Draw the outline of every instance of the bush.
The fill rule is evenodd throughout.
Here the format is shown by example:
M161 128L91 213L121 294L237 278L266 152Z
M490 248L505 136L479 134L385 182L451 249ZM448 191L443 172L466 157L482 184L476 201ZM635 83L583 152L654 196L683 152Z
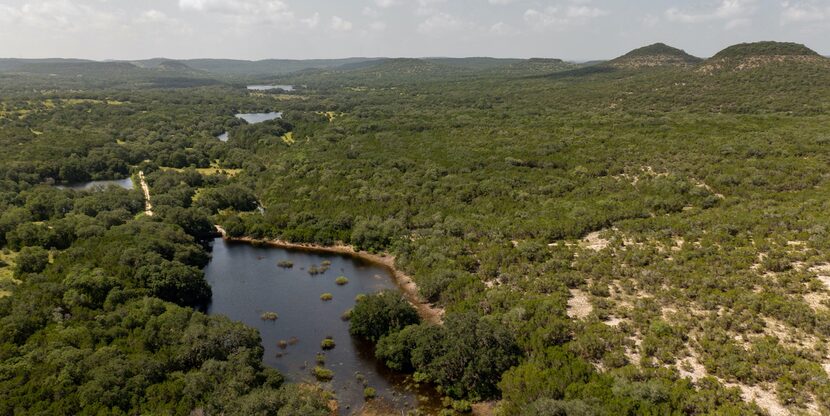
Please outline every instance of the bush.
M350 329L350 334L375 342L385 335L410 325L419 323L420 319L415 309L401 294L390 291L384 291L366 297L357 303L351 314Z
M321 348L324 350L329 350L334 349L336 345L334 341L331 337L326 337L321 343Z
M15 274L18 275L29 273L40 273L46 268L49 263L49 253L44 249L40 247L23 247L16 259Z
M318 381L325 382L329 381L333 379L334 375L333 371L325 368L321 366L314 366L313 373L315 377Z
M330 301L333 299L333 295L330 293L323 293L322 295L321 293L320 299L323 301Z
M274 312L265 312L260 315L262 320L272 321L276 321L278 318L278 314Z
M349 283L349 279L344 276L338 276L335 281L337 285L343 286Z
M370 400L376 397L376 389L372 387L365 387L363 393L365 401L366 400Z
M399 370L417 370L415 378L437 384L444 393L454 398L488 399L498 397L500 393L497 384L501 379L502 374L518 362L520 351L513 337L504 327L489 319L479 317L472 313L449 316L443 326L421 325L411 325L400 331L391 333L381 339L376 348L376 355L391 368Z

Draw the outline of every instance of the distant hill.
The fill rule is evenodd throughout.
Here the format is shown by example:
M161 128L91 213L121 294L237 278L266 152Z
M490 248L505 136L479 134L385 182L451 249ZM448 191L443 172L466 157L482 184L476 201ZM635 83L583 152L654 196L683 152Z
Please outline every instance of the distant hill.
M578 66L574 69L557 72L550 75L557 78L582 77L597 75L618 73L626 74L625 70L635 70L664 68L668 69L675 68L691 68L704 60L691 55L680 49L669 46L663 43L657 43L635 49L621 56L609 61L591 61Z
M84 61L47 61L45 62L27 62L20 65L15 68L14 72L28 73L33 74L44 74L60 76L106 76L117 75L121 76L136 75L140 74L143 70L137 66L126 62L106 62Z
M496 69L490 72L503 73L507 75L516 76L528 76L549 74L576 69L581 65L564 61L560 59L548 58L530 58L532 59L523 60L509 65L505 67Z
M0 73L18 77L42 88L66 87L81 88L93 86L98 87L124 87L137 86L167 88L176 88L209 85L219 83L214 77L177 61L157 59L150 63L146 62L135 63L123 61L94 61L71 59L0 59Z
M802 44L782 42L763 41L765 42L745 43L738 44L726 48L704 62L697 71L704 73L711 73L721 71L743 71L757 69L771 66L792 65L821 66L830 68L830 61L816 52Z
M481 70L490 70L504 68L524 61L521 59L509 59L501 58L479 57L451 58L442 58L423 58L424 60L442 65L478 71Z
M50 65L74 63L90 63L95 61L93 61L78 59L62 59L58 58L40 59L27 59L3 58L0 61L0 72L17 72L21 70L21 68L32 65Z
M657 43L643 47L633 50L626 54L604 64L621 69L635 69L647 67L687 67L695 65L703 61L702 59L693 56L680 49L675 48L662 43Z
M758 56L820 56L818 53L802 44L786 42L762 41L764 42L745 43L729 46L716 54L712 59L727 58L738 58Z
M192 59L179 61L195 69L221 75L234 76L265 76L282 75L312 69L329 69L349 65L375 62L384 58L358 58L307 60L288 60L274 59L255 61L219 59Z
M144 69L150 69L164 71L180 72L184 73L189 72L205 72L187 65L184 61L163 58L155 58L147 60L135 61L128 62L130 63Z

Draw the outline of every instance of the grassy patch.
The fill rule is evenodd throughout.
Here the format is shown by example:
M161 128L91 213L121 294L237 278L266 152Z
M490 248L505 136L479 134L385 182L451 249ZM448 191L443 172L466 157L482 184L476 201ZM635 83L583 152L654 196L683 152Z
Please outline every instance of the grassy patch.
M282 138L283 142L289 145L291 145L295 143L293 132L287 132L286 134L282 136Z
M316 366L313 370L314 375L317 380L322 382L326 382L332 380L334 376L334 374L332 370L327 369L320 366Z
M14 278L14 272L16 253L9 251L5 252L0 252L0 297L10 296L11 292L9 289L12 285L20 284L20 281Z
M274 312L265 312L261 314L261 318L262 320L271 321L276 321L278 318L278 314Z
M329 350L334 349L336 345L333 339L329 337L326 337L321 343L321 348L324 350Z

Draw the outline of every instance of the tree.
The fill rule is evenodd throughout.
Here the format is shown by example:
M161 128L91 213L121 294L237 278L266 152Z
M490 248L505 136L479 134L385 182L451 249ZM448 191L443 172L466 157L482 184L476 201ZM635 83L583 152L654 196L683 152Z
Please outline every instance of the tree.
M401 294L393 291L384 291L367 296L359 301L352 311L350 322L350 334L372 341L376 341L391 332L398 331L409 325L420 323L420 319L415 309Z
M194 267L183 264L177 261L166 261L159 265L151 265L140 267L135 276L151 291L154 296L185 306L197 306L205 304L211 297L211 288L204 279L202 271Z
M20 275L30 273L39 273L43 271L49 263L49 252L40 247L24 247L21 250L16 259L15 270L15 275Z

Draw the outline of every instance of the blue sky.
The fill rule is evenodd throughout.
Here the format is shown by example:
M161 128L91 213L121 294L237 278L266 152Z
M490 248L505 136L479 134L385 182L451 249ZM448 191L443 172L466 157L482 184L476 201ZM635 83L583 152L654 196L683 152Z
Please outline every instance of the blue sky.
M135 59L152 57L191 58L199 57L253 59L278 58L330 58L354 56L450 56L555 57L572 60L609 59L639 46L661 41L704 58L733 43L762 40L793 41L803 43L823 54L830 55L830 0L704 0L700 1L610 0L129 0L0 0L0 57L73 57L99 59Z

